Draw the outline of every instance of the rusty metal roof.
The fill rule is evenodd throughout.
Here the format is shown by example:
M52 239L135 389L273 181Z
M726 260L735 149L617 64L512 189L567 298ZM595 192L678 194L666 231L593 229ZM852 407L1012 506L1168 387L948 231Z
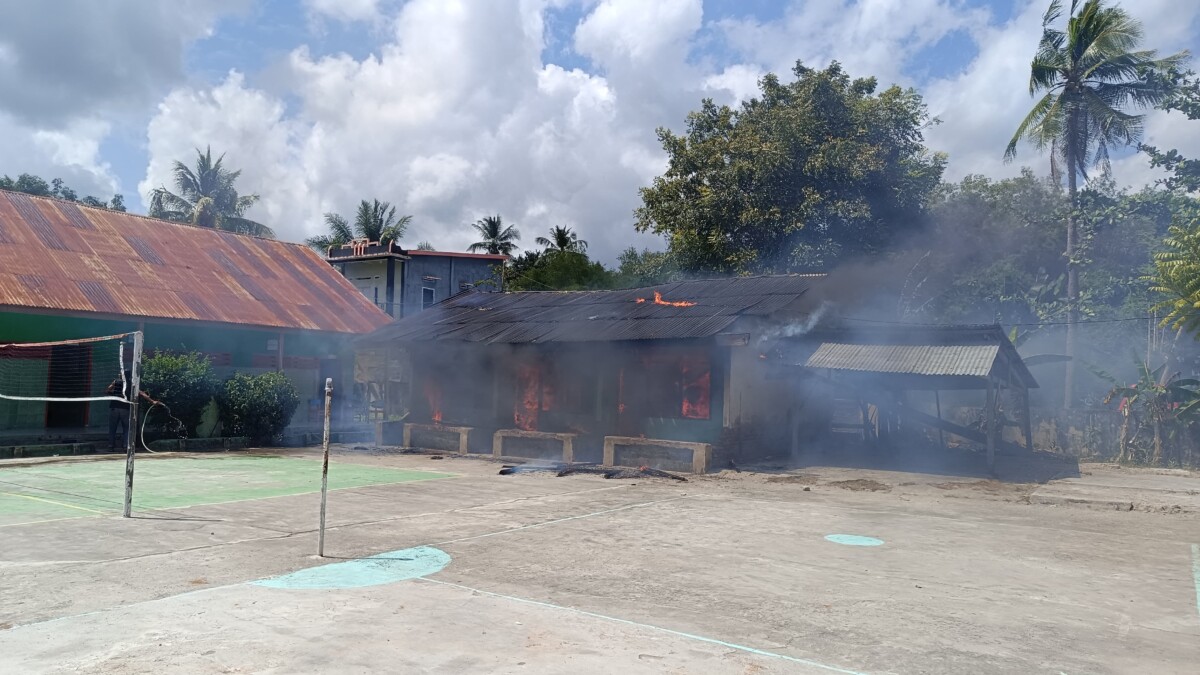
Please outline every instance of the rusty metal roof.
M99 315L233 324L274 329L294 329L365 334L392 321L307 246L169 222L62 201L0 190L0 311L32 310L94 313Z
M466 292L453 297L418 314L404 318L362 339L366 342L449 340L491 343L527 343L708 338L728 328L741 317L785 313L805 313L799 302L807 290L820 281L820 277L792 275L685 281L638 289L600 291ZM664 302L688 303L684 306L654 303L656 291Z

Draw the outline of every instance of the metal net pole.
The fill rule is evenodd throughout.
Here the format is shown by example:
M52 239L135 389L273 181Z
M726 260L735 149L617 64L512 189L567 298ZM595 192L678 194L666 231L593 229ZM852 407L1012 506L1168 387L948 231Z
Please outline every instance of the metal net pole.
M129 418L125 431L126 443L126 463L123 517L131 517L133 487L136 426L140 388L140 362L143 345L143 333L139 331L133 334L133 348L129 396L130 403Z
M329 456L331 411L331 403L333 387L332 378L327 378L325 385L325 399L323 441L323 457L321 491L318 553L319 557L324 557L324 548L326 513Z

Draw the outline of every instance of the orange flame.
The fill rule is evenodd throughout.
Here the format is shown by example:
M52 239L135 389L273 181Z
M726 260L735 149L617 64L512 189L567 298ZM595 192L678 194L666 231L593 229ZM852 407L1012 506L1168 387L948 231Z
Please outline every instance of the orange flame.
M685 307L695 306L696 302L686 301L668 301L663 299L661 292L655 290L654 293L653 304L666 306ZM634 301L639 304L647 302L648 298L638 298Z
M424 384L424 394L429 407L432 421L436 424L441 425L443 417L441 408L442 394L440 384L431 378L427 378Z

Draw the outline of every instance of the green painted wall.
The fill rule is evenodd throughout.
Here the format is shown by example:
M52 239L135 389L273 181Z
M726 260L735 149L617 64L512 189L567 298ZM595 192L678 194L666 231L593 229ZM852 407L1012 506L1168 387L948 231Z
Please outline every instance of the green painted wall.
M321 375L334 376L340 414L348 421L354 355L350 347L351 336L323 334L311 332L290 332L284 334L284 355L288 356L338 360L327 361L325 370L306 368L285 368L285 372L301 392L301 402L291 424L294 428L320 424ZM237 371L251 373L273 370L275 365L254 367L255 356L263 357L273 355L268 343L279 339L277 332L220 326L146 323L144 329L145 350L197 350L210 353L228 353L232 364L216 368L219 376L226 377ZM137 330L137 323L84 318L0 312L0 343L55 341L118 334ZM0 400L0 430L34 430L44 426L45 404L40 402L21 402ZM97 402L90 405L89 429L106 429L108 421L108 402ZM38 363L25 361L20 367L37 369Z

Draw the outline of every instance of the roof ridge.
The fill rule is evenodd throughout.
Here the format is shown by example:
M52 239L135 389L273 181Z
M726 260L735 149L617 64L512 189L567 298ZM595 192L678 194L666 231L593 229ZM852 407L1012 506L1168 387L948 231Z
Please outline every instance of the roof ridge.
M15 195L57 203L69 204L80 208L138 218L157 223L191 228L200 230L217 232L232 235L302 247L308 249L309 247L301 242L293 242L285 240L207 227L190 223L168 220L128 211L118 211L52 196L36 195L15 190L0 188L0 192Z

